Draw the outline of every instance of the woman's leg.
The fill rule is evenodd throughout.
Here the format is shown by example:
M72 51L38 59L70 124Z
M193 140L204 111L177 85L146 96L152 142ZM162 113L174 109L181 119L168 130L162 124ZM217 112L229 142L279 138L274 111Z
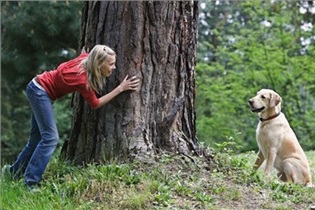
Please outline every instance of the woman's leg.
M16 179L20 178L24 173L28 163L35 149L41 138L41 137L38 126L33 113L32 112L31 119L31 129L29 137L28 142L21 152L18 156L17 160L15 162L10 168L10 174L11 172L13 178Z
M31 82L27 90L27 94L30 105L39 129L41 138L36 147L27 165L24 176L24 182L28 185L32 185L38 183L42 178L42 176L55 149L56 148L59 137L55 120L53 107L52 102L46 92L42 90L37 87Z

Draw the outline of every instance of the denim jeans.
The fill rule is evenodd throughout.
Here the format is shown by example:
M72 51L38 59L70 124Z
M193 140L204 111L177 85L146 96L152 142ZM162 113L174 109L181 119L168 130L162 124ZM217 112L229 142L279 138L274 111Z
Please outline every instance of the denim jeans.
M29 137L28 142L24 148L18 156L17 160L15 162L10 168L13 177L18 178L24 174L24 183L27 185L32 185L36 184L40 181L48 163L57 145L59 137L54 115L53 105L51 100L47 93L42 89L36 86L32 80L27 86L26 91L27 97L32 110L31 121L31 128Z

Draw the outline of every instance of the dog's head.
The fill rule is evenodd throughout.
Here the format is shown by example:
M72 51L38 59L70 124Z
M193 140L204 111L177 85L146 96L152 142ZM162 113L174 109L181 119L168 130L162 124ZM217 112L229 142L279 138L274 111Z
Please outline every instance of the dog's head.
M275 91L268 89L263 89L258 92L257 92L256 96L255 96L249 100L249 104L252 112L256 112L260 113L271 109L277 109L276 111L280 112L281 110L281 103L282 99L281 98Z

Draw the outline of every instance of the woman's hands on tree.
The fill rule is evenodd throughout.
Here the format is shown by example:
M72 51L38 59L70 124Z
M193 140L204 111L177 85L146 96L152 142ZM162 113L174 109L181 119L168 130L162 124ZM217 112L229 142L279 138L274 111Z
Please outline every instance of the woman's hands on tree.
M128 78L128 74L124 79L119 86L120 93L121 92L129 90L136 90L138 87L140 83L140 79L138 79L136 78L138 77L134 76L130 78Z

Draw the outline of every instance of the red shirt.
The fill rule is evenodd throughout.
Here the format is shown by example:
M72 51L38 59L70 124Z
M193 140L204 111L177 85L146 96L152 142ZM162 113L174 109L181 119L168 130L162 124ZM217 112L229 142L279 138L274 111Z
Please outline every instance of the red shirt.
M86 53L84 53L75 58L69 61L63 63L58 66L56 70L47 71L37 76L38 81L42 87L46 90L47 94L50 96L51 100L55 100L64 96L69 93L72 93L77 90L88 103L92 108L96 108L100 102L96 96L95 92L91 89L87 89L87 76L85 71L78 73L80 70L79 65L83 59L89 55Z

